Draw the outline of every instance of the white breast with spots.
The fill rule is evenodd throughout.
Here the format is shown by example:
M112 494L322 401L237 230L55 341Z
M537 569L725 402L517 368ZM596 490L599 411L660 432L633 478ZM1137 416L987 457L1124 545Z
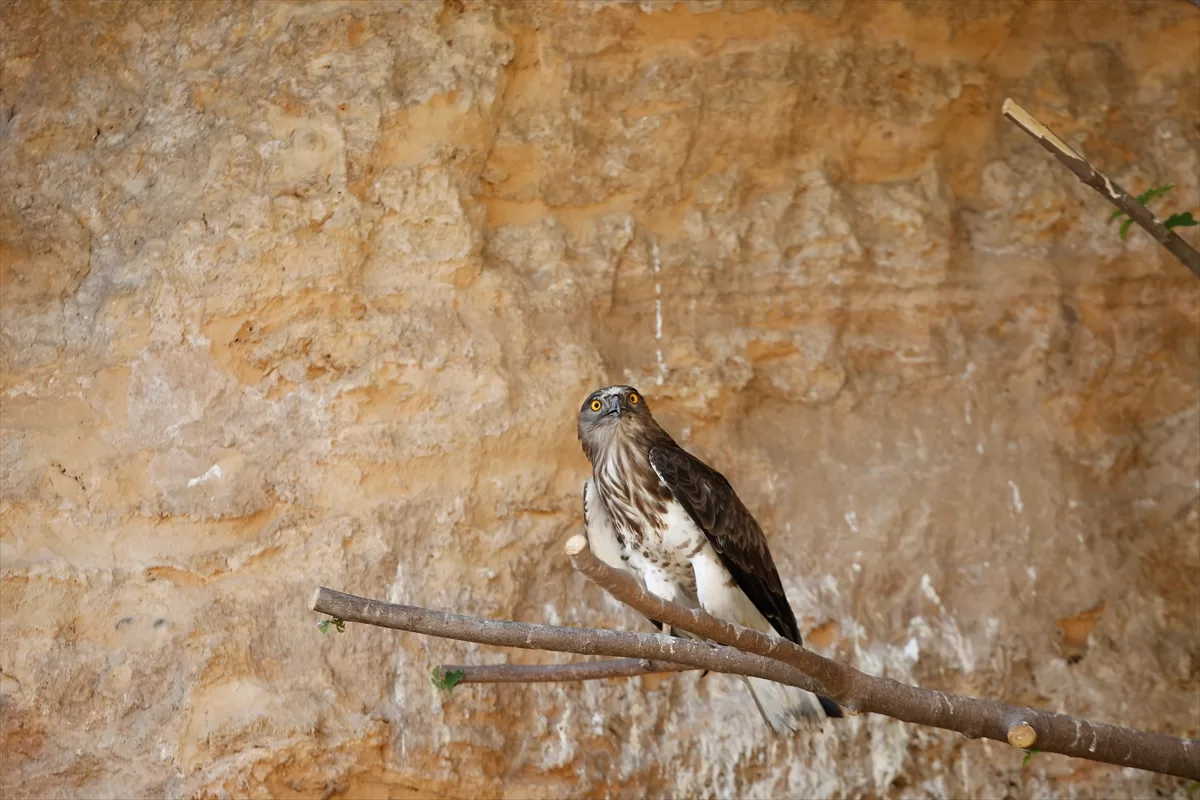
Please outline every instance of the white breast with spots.
M706 537L679 503L672 501L667 504L666 513L655 524L646 526L640 546L627 538L624 554L630 569L641 578L647 589L663 599L694 608L698 605L696 577L691 560L705 548L712 549Z

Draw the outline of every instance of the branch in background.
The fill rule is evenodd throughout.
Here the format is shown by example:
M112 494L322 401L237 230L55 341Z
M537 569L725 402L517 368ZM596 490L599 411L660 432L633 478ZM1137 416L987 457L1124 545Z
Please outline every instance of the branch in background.
M1120 186L1098 170L1085 158L1068 145L1044 125L1011 99L1005 99L1001 113L1037 141L1084 183L1095 190L1144 229L1196 275L1200 278L1200 253L1170 229L1152 212Z
M908 686L890 679L871 676L793 644L718 620L708 614L663 601L641 589L629 576L600 562L587 548L584 537L572 537L567 552L576 568L616 597L648 617L721 643L691 641L672 636L549 626L486 619L379 602L319 587L313 598L312 609L338 619L485 644L662 661L720 672L765 678L825 694L849 708L958 732L972 738L989 738L1023 748L1055 753L1200 780L1200 742L1084 721L1073 717ZM578 669L581 665L553 665Z
M645 659L626 658L587 662L572 662L563 664L535 665L502 664L496 665L441 665L441 673L462 673L457 683L515 683L580 681L689 671L697 668L689 666Z

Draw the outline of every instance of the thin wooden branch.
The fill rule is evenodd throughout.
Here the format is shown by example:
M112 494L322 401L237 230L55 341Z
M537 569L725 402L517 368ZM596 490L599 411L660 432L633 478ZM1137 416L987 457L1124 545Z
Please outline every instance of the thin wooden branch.
M573 662L562 664L536 665L505 664L491 665L444 665L440 667L442 673L462 672L458 684L477 683L513 683L581 681L689 671L697 668L691 666L644 659L626 658L584 662Z
M831 699L853 711L875 713L908 722L955 731L972 738L986 738L1002 742L1025 742L1043 751L1200 780L1200 741L1091 722L1070 716L909 686L889 678L872 676L777 637L765 635L715 618L704 612L669 603L643 590L629 574L609 567L592 554L584 537L576 536L567 542L567 553L576 569L616 598L652 619L746 652L779 659L818 679Z
M494 620L372 600L321 587L315 591L310 605L313 610L347 622L357 622L439 637L490 645L666 662L719 672L763 678L817 692L823 691L817 681L794 667L780 661L717 644L687 640L676 636L542 625L503 620Z
M1177 258L1198 277L1200 277L1200 253L1172 230L1167 229L1158 217L1119 185L1102 173L1084 157L1068 145L1051 130L1011 99L1005 99L1002 108L1003 115L1032 137L1073 173L1086 185L1092 188L1112 204L1125 213Z

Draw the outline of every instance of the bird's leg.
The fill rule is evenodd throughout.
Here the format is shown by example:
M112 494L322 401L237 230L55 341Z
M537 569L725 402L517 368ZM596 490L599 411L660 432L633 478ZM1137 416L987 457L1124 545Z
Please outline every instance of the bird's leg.
M653 625L662 633L682 638L694 638L685 631L677 631L671 626L650 618ZM709 674L710 670L706 670L702 671L700 678L703 678Z

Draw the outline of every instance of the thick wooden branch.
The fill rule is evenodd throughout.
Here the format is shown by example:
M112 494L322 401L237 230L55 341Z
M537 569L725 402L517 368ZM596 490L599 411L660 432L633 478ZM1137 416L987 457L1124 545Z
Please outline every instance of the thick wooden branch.
M695 610L665 601L646 591L626 572L615 570L599 560L590 550L584 537L576 535L567 542L566 551L575 568L618 600L654 619L712 641L790 664L816 680L823 688L821 692L852 712L861 710L863 699L853 681L852 670L839 663L776 636L768 636L714 617L701 610Z
M907 721L1040 750L1200 780L1200 742L1081 720L1073 717L909 686L890 679L874 677L773 636L766 636L662 600L643 591L627 574L610 568L591 555L582 536L568 542L568 553L577 569L619 599L649 617L722 644L686 640L672 636L550 626L487 619L380 602L321 588L313 595L312 609L339 619L484 644L636 659L639 669L625 661L630 674L642 674L640 660L763 678L826 694L849 709L880 714ZM531 673L544 679L559 679L573 670L581 679L603 676L598 664L551 665ZM456 667L475 671L475 680L526 680L519 673L530 668Z
M597 661L542 665L503 664L491 665L444 665L440 667L442 673L461 672L460 684L475 683L514 683L579 681L640 676L650 674L672 673L697 669L690 666L646 659L624 658Z
M585 537L575 536L567 544L567 552L575 568L618 599L652 619L738 649L781 660L820 680L826 695L852 711L876 713L907 722L959 732L971 738L986 738L1071 756L1200 780L1200 741L1091 722L1066 715L1007 705L999 702L914 687L890 679L868 675L848 665L824 657L778 637L768 636L713 617L704 612L667 602L643 590L630 575L604 564L588 549Z
M1002 114L1032 137L1073 173L1086 185L1092 188L1112 204L1125 213L1177 258L1198 277L1200 277L1200 253L1172 230L1167 229L1164 224L1157 216L1120 186L1102 173L1085 158L1067 144L1052 131L1011 99L1006 99L1002 107Z

